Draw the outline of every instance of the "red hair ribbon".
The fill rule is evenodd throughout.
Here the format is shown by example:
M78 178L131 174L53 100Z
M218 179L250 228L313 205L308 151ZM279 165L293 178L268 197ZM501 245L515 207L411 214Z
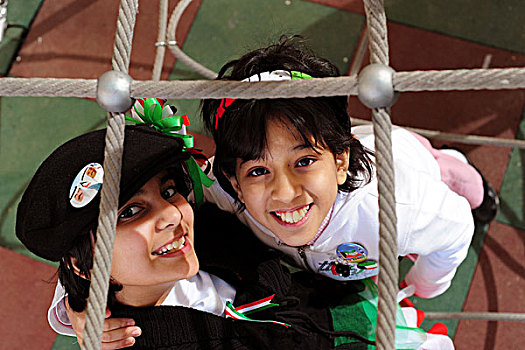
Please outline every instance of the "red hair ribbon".
M310 79L313 77L307 74L297 71L274 70L272 71L257 73L241 81L246 82L273 81L299 80L302 79ZM225 111L236 99L234 98L223 98L216 112L215 127L215 131L218 127L218 121L223 115Z
M234 98L222 98L219 106L217 109L215 117L216 117L215 122L215 130L217 130L218 126L218 122L219 120L223 115L227 107L228 108L236 99Z

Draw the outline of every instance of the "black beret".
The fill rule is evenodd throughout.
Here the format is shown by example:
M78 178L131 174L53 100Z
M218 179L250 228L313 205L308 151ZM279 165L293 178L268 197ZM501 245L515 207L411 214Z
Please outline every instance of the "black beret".
M89 164L103 165L106 129L91 132L75 138L67 142L54 151L39 167L24 193L18 206L16 222L16 235L31 252L47 260L58 261L71 249L77 237L86 233L97 224L100 200L100 170L96 176L97 166L85 167ZM146 125L126 126L125 133L120 186L119 206L124 204L152 177L162 170L175 165L189 158L188 152L183 152L183 141L179 138L163 134ZM79 201L72 198L79 187L85 190L86 197L78 196ZM72 186L74 182L78 183L80 178L94 181L82 181L82 186Z

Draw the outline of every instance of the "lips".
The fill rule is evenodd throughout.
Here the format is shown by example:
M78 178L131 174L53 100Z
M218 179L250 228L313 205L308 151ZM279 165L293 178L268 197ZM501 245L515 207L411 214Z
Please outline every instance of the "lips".
M186 244L186 235L184 235L178 239L174 239L166 244L160 247L151 253L152 255L161 256L174 253L183 249Z
M299 225L303 223L306 219L308 215L309 211L311 207L311 204L296 208L292 210L277 210L270 213L280 222L284 224L295 225Z

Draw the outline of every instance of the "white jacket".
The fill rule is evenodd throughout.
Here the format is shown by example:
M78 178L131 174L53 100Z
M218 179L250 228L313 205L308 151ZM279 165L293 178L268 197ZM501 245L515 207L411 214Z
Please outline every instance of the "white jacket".
M397 222L397 252L399 256L418 254L416 262L405 278L407 284L414 285L418 296L428 298L442 294L449 286L457 268L466 257L474 230L474 225L470 207L466 199L451 191L446 184L441 181L439 166L433 157L413 135L401 128L394 128L392 133L393 153L395 172L395 186ZM237 214L239 218L250 227L257 237L266 244L291 256L298 265L337 280L351 280L374 276L378 273L379 239L378 203L377 180L374 176L371 182L351 193L339 192L335 201L329 222L323 232L312 245L300 247L291 247L284 244L270 231L260 224L245 210ZM224 210L234 212L236 208L233 200L216 182L207 190L206 198ZM351 130L366 148L374 150L374 139L372 126L358 126ZM346 243L358 244L349 247L359 250L356 254L366 258L365 262L352 262L337 253L338 248L350 248L341 245Z

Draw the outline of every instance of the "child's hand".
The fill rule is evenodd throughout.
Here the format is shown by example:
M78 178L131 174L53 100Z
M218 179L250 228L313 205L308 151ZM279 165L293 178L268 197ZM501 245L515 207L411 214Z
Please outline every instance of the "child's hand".
M110 350L124 348L132 346L135 342L135 338L141 334L141 328L134 326L134 320L126 318L110 318L111 312L107 308L103 327L101 350ZM66 311L76 335L80 346L82 346L83 340L83 332L85 324L85 311L81 313L75 312L69 308L66 295L65 303L66 307Z

